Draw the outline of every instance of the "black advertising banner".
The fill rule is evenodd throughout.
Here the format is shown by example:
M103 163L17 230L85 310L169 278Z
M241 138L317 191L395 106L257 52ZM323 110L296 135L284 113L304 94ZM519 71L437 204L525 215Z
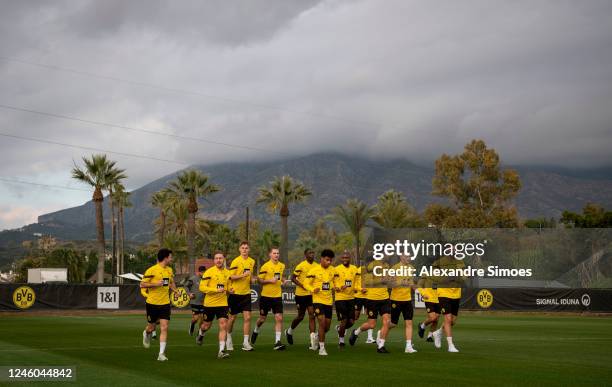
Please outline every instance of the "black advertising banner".
M143 309L146 302L137 285L106 285L102 286L69 284L2 284L0 288L0 310L4 311L94 309ZM463 290L461 302L463 309L480 310L587 312L612 312L612 289L569 289L547 288L471 288ZM294 287L285 287L283 291L283 303L286 311L295 311ZM251 293L253 309L257 311L260 291L259 286L253 286Z

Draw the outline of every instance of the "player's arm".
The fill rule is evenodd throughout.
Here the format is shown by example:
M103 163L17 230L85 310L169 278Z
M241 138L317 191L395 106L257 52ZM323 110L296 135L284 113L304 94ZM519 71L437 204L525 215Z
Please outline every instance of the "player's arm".
M299 280L298 278L302 271L302 269L300 265L298 265L294 270L294 271L291 276L291 280L295 285L304 289L305 289L303 285Z
M353 280L353 288L355 293L360 292L362 292L361 279L361 274L358 272L357 271L354 275Z
M263 270L264 268L263 266L262 269L259 273L257 279L260 284L272 284L276 283L277 280L274 278L272 278L268 280L265 279L265 275L267 274L267 270Z
M212 293L216 293L217 291L216 287L211 287L210 284L211 280L211 276L206 273L204 273L204 274L201 281L200 280L199 290L203 293L207 294Z
M244 278L248 276L246 273L238 274L238 269L242 268L238 264L235 259L230 266L230 270L229 268L231 274L229 278L231 280L238 280Z
M312 270L310 271L309 271L304 282L304 288L312 293L318 293L320 290L320 288L314 286L315 278L314 271Z
M158 282L151 282L154 277L150 270L147 270L143 276L143 277L140 283L140 288L150 288L159 287L163 286L163 281L161 280Z

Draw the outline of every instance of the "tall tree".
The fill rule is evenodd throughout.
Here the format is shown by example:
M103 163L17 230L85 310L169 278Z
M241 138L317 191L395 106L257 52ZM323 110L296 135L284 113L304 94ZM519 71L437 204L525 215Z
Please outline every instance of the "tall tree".
M130 192L125 191L125 189L122 184L117 184L114 191L115 201L117 205L118 217L118 247L119 245L118 269L117 274L119 275L124 273L125 265L124 258L125 260L125 222L124 209L132 206L130 199Z
M299 203L305 201L307 197L312 195L311 191L304 185L300 182L288 176L276 177L270 183L268 187L261 187L259 190L259 195L256 202L266 204L268 211L272 213L278 212L281 219L281 243L280 250L282 259L288 260L288 218L290 214L289 209L289 205L293 203Z
M167 214L172 204L171 195L170 191L166 189L161 190L156 192L151 196L151 204L155 207L159 209L160 213L159 217L158 236L158 244L160 248L163 247L164 242L165 238L166 228L166 220Z
M414 208L408 204L403 194L394 190L389 190L378 197L378 201L374 208L374 213L372 218L377 224L383 228L394 228L422 227L426 226Z
M179 174L176 180L170 183L170 189L177 197L185 201L187 205L188 216L187 225L187 258L192 265L191 270L193 273L195 270L195 261L196 257L194 240L196 232L196 215L199 210L198 200L207 196L220 190L220 187L209 182L209 177L197 170L188 170Z
M357 261L361 264L361 254L360 250L361 244L361 232L371 218L374 214L374 210L363 202L357 199L348 199L345 205L336 207L332 210L332 217L341 224L352 234L355 243L354 248Z
M429 222L441 227L518 227L518 215L516 209L512 204L512 200L518 193L521 187L519 175L514 169L501 169L499 156L494 149L488 149L483 140L474 140L466 145L462 154L451 156L444 154L435 162L435 175L432 182L433 189L432 194L449 199L450 205L432 204L426 210L426 217Z
M92 199L94 203L96 214L96 219L98 250L97 283L104 283L104 263L106 255L104 232L103 209L103 190L109 186L109 182L121 175L125 177L123 174L124 170L116 168L116 162L107 159L106 155L99 154L92 155L90 159L83 157L84 167L82 168L75 166L72 170L72 178L88 184L94 188Z

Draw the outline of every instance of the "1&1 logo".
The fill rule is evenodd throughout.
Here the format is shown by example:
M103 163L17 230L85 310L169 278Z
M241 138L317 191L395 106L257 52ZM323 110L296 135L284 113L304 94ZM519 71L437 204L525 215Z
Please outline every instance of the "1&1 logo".
M493 303L493 296L492 294L489 290L485 289L481 289L477 294L477 301L478 305L482 308L490 308Z
M181 287L179 287L178 289L177 287L178 293L172 293L170 299L171 297L171 302L173 306L180 308L183 308L189 305L190 301L190 297L185 288Z
M36 298L35 293L33 289L27 286L22 286L18 288L13 292L13 301L16 306L21 309L26 309L31 307L34 303Z

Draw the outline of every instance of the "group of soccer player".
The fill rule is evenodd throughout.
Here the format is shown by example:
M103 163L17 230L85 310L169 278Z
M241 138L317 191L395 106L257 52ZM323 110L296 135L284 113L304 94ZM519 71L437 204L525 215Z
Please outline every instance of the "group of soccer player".
M331 249L323 249L319 262L315 262L315 253L310 248L304 251L304 260L295 267L289 280L284 276L285 264L280 261L279 249L273 246L268 253L268 260L254 276L255 260L249 256L249 242L242 242L239 247L240 255L233 259L227 269L225 253L215 251L212 268L199 267L197 273L183 282L191 298L192 317L188 333L193 336L197 327L196 344L201 345L215 318L218 323L219 358L225 358L234 350L232 334L237 314L243 314L243 337L242 350L251 352L270 310L274 316L274 350L283 350L287 347L282 343L283 305L281 285L292 281L296 285L295 296L297 314L284 333L288 343L293 346L295 330L308 313L310 337L310 349L326 357L325 340L331 326L334 305L338 322L335 328L340 348L345 347L345 336L359 318L363 308L367 321L351 331L348 341L352 347L362 332L368 332L368 343L376 343L377 353L390 353L384 345L389 331L398 326L401 315L405 324L406 353L417 353L412 344L414 307L412 297L413 290L418 288L425 302L428 317L418 325L418 334L422 339L429 325L428 341L433 341L435 348L441 348L442 330L447 338L449 352L458 352L452 340L452 328L458 314L461 289L423 287L423 281L417 286L411 278L385 279L379 287L361 286L373 284L372 264L361 269L351 263L351 253L344 251L337 266L332 266L335 255ZM143 333L143 346L149 349L152 336L159 324L160 329L158 361L167 361L166 352L167 334L171 311L169 291L178 292L170 265L172 261L172 252L166 248L158 251L157 263L145 272L140 286L146 294L147 325ZM251 332L251 285L255 283L260 283L259 316ZM410 265L410 256L402 256L394 268ZM373 334L379 315L382 323L375 340ZM443 327L438 328L439 315L444 315Z

